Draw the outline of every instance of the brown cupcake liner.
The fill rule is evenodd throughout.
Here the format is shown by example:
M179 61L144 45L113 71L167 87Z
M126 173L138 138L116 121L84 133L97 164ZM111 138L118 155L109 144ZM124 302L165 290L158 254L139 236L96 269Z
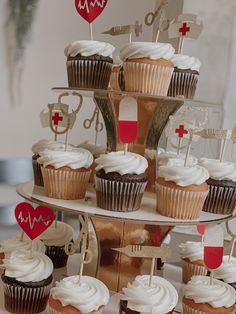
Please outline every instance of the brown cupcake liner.
M140 314L140 312L135 311L128 308L127 306L128 302L124 300L121 300L120 303L120 309L119 314ZM174 309L170 312L169 312L165 314L170 314L174 313Z
M194 73L185 71L181 72L180 70L173 72L168 92L168 96L174 97L179 96L184 96L184 97L189 99L193 99L195 94L199 74Z
M95 179L95 186L96 192L97 206L104 209L112 211L127 212L138 210L140 208L141 202L146 185L147 182L133 182L135 183L129 182L129 183L117 181L102 179L96 176Z
M21 286L15 283L12 285L3 282L4 296L4 301L5 309L11 313L28 314L34 314L43 312L46 308L51 288L52 288L52 281L50 284L42 287L31 287Z
M59 247L53 246L46 246L46 250L45 255L47 255L51 260L53 262L54 268L61 268L66 266L68 258L68 255L65 253L64 246Z
M37 161L32 159L32 163L34 178L34 184L38 186L44 186L43 178L41 170L41 166Z
M89 179L91 173L91 169L84 171L75 171L73 170L69 171L56 169L46 168L42 167L42 173L44 181L44 189L46 196L58 199L68 199L66 200L82 199L85 197L87 185L88 185Z
M161 185L157 183L156 185L157 205L157 211L162 215L177 219L194 220L198 219L202 211L203 205L209 191L187 191L171 188Z
M195 309L191 307L184 303L183 304L183 314L211 314L214 312L210 312L202 311L200 307L199 311L198 309ZM222 312L221 310L215 309L214 313L219 314L223 313L226 314L226 313L229 314L235 314L235 310L232 311L230 308L227 313L227 311ZM225 310L227 309L225 308L224 308Z
M209 188L209 193L206 199L203 207L203 211L217 214L221 214L228 215L233 213L236 207L236 187L213 185L212 182L208 182Z
M69 87L86 88L103 89L107 89L109 84L112 68L112 63L104 61L88 60L68 60L67 65L68 83Z
M208 271L206 267L204 265L200 265L196 263L191 263L191 261L187 261L184 259L182 259L182 277L183 283L187 284L191 279L192 276L196 276L200 275L203 276L207 276Z
M174 68L166 66L149 64L134 62L124 62L125 91L145 93L162 96L166 96L168 91L169 86Z

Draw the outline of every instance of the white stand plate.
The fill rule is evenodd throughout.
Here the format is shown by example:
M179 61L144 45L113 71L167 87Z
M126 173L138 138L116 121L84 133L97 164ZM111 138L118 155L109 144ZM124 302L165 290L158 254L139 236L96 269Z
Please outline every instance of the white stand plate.
M195 225L199 223L218 223L229 220L233 215L221 215L202 212L199 220L179 220L160 215L156 211L156 199L154 193L145 193L142 201L142 205L140 210L133 212L127 212L125 213L121 212L109 211L96 207L96 197L94 189L92 185L89 186L84 200L67 200L55 199L45 196L43 187L34 186L33 182L28 182L17 186L17 193L25 199L31 202L50 207L55 209L77 213L87 213L91 216L113 219L124 220L128 222L149 224L156 225L166 225L170 226L175 225Z

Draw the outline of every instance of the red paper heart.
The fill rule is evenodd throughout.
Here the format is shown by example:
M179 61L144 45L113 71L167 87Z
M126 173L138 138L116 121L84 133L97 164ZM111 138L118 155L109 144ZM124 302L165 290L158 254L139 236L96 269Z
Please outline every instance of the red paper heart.
M205 233L205 231L208 225L206 224L200 224L198 225L197 226L197 230L199 234L204 235Z
M43 206L39 206L35 208L29 204L29 203L23 202L19 204L18 204L15 209L15 217L19 225L23 230L29 237L32 240L39 236L41 234L53 223L54 219L54 215L53 211L49 208Z
M108 0L75 0L75 4L77 11L88 23L92 23L103 11L107 4Z

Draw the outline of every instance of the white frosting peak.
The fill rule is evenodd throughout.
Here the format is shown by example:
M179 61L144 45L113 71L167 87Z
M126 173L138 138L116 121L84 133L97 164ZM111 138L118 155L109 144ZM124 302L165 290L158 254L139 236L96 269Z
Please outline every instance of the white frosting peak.
M186 258L190 260L191 262L199 260L203 260L203 248L200 242L194 242L188 241L185 243L183 243L179 245L180 249L180 255L182 259Z
M46 149L51 150L65 150L65 143L61 142L59 142L51 140L41 139L43 140L40 140L32 146L32 152L37 154L38 153ZM75 147L73 145L69 144L68 145L68 149L75 149Z
M52 225L45 231L40 235L40 239L48 246L55 246L59 247L63 246L69 242L73 239L73 230L71 226L63 222L57 221L57 227L55 227L55 220Z
M134 311L140 312L142 314L160 314L158 313L165 314L173 310L176 305L178 301L178 294L176 290L173 285L162 277L153 276L152 281L152 287L149 286L149 275L142 276L137 276L132 284L128 284L128 288L123 288L124 295L120 296L122 300L128 300L128 305L127 303L128 308Z
M54 299L59 300L62 304L64 306L70 305L79 310L83 314L92 313L90 312L96 311L102 306L106 305L109 300L109 292L106 286L99 280L95 278L87 276L82 276L79 282L79 276L74 276L66 278L56 283L56 287L51 289L51 294Z
M209 177L209 173L208 173L207 169L204 168L198 165L192 165L184 167L183 165L173 164L167 164L169 165L159 167L159 172L158 170L159 177L163 178L167 181L172 181L176 183L178 185L184 187L191 185L200 185L206 181Z
M231 180L236 183L236 164L234 163L225 161L221 162L220 161L215 159L202 158L198 161L199 165L207 169L209 172L211 178L217 180Z
M10 257L3 260L3 265L5 268L5 275L9 277L14 278L18 281L23 282L38 282L48 278L52 274L53 270L53 266L52 262L49 257L44 254L37 252L33 251L31 257L31 252L23 250L21 251L15 251L11 253Z
M24 250L29 251L32 249L33 251L37 251L45 254L46 248L43 242L39 239L30 240L26 234L25 233L21 242L21 236L19 235L2 241L1 244L0 248L0 252L4 252L6 258L7 257L8 257L11 252L17 250Z
M222 280L227 283L235 283L236 281L236 258L232 256L229 262L229 256L224 256L223 258L223 262L219 268L215 270L214 271L214 277L218 279Z
M184 294L187 299L191 299L196 303L206 303L210 305L214 308L218 308L223 307L228 308L235 304L236 300L236 292L233 287L221 281L214 279L213 280L212 286L210 282L210 277L204 276L193 276L184 289Z
M46 150L39 152L40 157L37 159L38 163L43 165L45 167L49 165L50 165L57 169L63 167L68 167L72 169L87 168L89 168L93 162L93 157L91 153L87 150L80 148L75 149L77 150L62 151L58 151Z
M80 54L85 57L94 55L96 54L101 55L105 57L111 57L115 49L115 47L108 43L98 41L86 40L79 40L81 41L76 41L70 44L66 47L64 52L67 58L68 57L74 57L78 54Z
M157 60L161 58L169 60L173 57L175 49L173 48L171 44L166 43L144 42L134 42L126 44L121 50L120 53L120 58L124 61L128 59L145 58L154 59L152 60Z
M173 61L174 66L180 69L184 69L182 70L189 69L194 70L199 72L201 64L200 60L194 57L192 57L185 55L179 54L175 54L171 59L172 63Z
M173 159L174 160L173 163L176 163L180 164L182 160L182 164L183 163L185 159L185 154L180 153L178 156L177 151L166 151L163 149L158 149L157 161L159 166L166 165L167 165L169 161ZM188 162L187 163L188 165L192 165L197 164L198 160L196 157L190 155L188 158Z
M146 159L142 156L138 154L134 153L128 152L124 155L124 151L120 151L116 152L112 152L107 154L102 155L94 161L99 165L96 167L96 171L97 171L103 168L106 173L115 172L119 173L120 175L129 174L140 174L144 173L148 166L148 163Z

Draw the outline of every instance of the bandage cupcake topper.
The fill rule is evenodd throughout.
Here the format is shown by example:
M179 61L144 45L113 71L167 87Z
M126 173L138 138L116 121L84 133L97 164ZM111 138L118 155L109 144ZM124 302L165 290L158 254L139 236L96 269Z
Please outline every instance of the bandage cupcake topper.
M152 259L150 274L149 286L152 286L152 278L154 274L155 263L157 258L161 258L161 259L164 263L171 254L171 251L168 245L164 244L161 245L163 246L157 247L152 246L134 245L129 245L125 247L121 248L113 248L113 250L120 252L130 257L145 258Z
M68 133L73 127L77 117L77 115L80 110L82 106L83 100L83 98L79 93L73 92L72 95L79 97L79 103L76 109L69 112L69 105L62 103L62 97L70 95L67 93L60 94L58 98L58 102L56 103L48 104L48 107L49 111L44 113L44 109L40 114L40 116L41 124L43 128L50 127L51 131L55 134L55 141L57 140L57 136L59 135L66 134L65 146L67 150L68 134Z
M168 31L168 35L170 39L175 38L180 38L178 50L178 53L181 54L183 49L183 43L185 38L197 39L201 33L203 28L203 26L202 22L200 23L197 22L197 16L193 14L182 14L178 16L177 20L175 20L171 21Z
M112 36L127 35L129 35L129 42L132 42L132 34L134 33L138 38L141 33L142 33L142 24L139 23L139 21L136 21L136 23L132 25L125 25L115 26L106 31L102 32L102 34L108 34Z
M90 39L93 40L93 36L92 23L103 11L105 8L107 4L108 0L75 0L75 6L77 11L79 15L89 23L90 27Z
M204 263L207 268L211 271L211 281L212 283L214 269L215 269L219 268L222 263L223 259L224 249L224 238L223 229L220 225L216 225L214 226L208 226L208 227L205 232L204 247Z
M118 136L121 142L125 143L126 147L125 152L126 152L128 147L127 147L129 143L131 143L135 141L138 135L138 107L136 99L132 97L124 97L120 102L119 106L118 127Z

